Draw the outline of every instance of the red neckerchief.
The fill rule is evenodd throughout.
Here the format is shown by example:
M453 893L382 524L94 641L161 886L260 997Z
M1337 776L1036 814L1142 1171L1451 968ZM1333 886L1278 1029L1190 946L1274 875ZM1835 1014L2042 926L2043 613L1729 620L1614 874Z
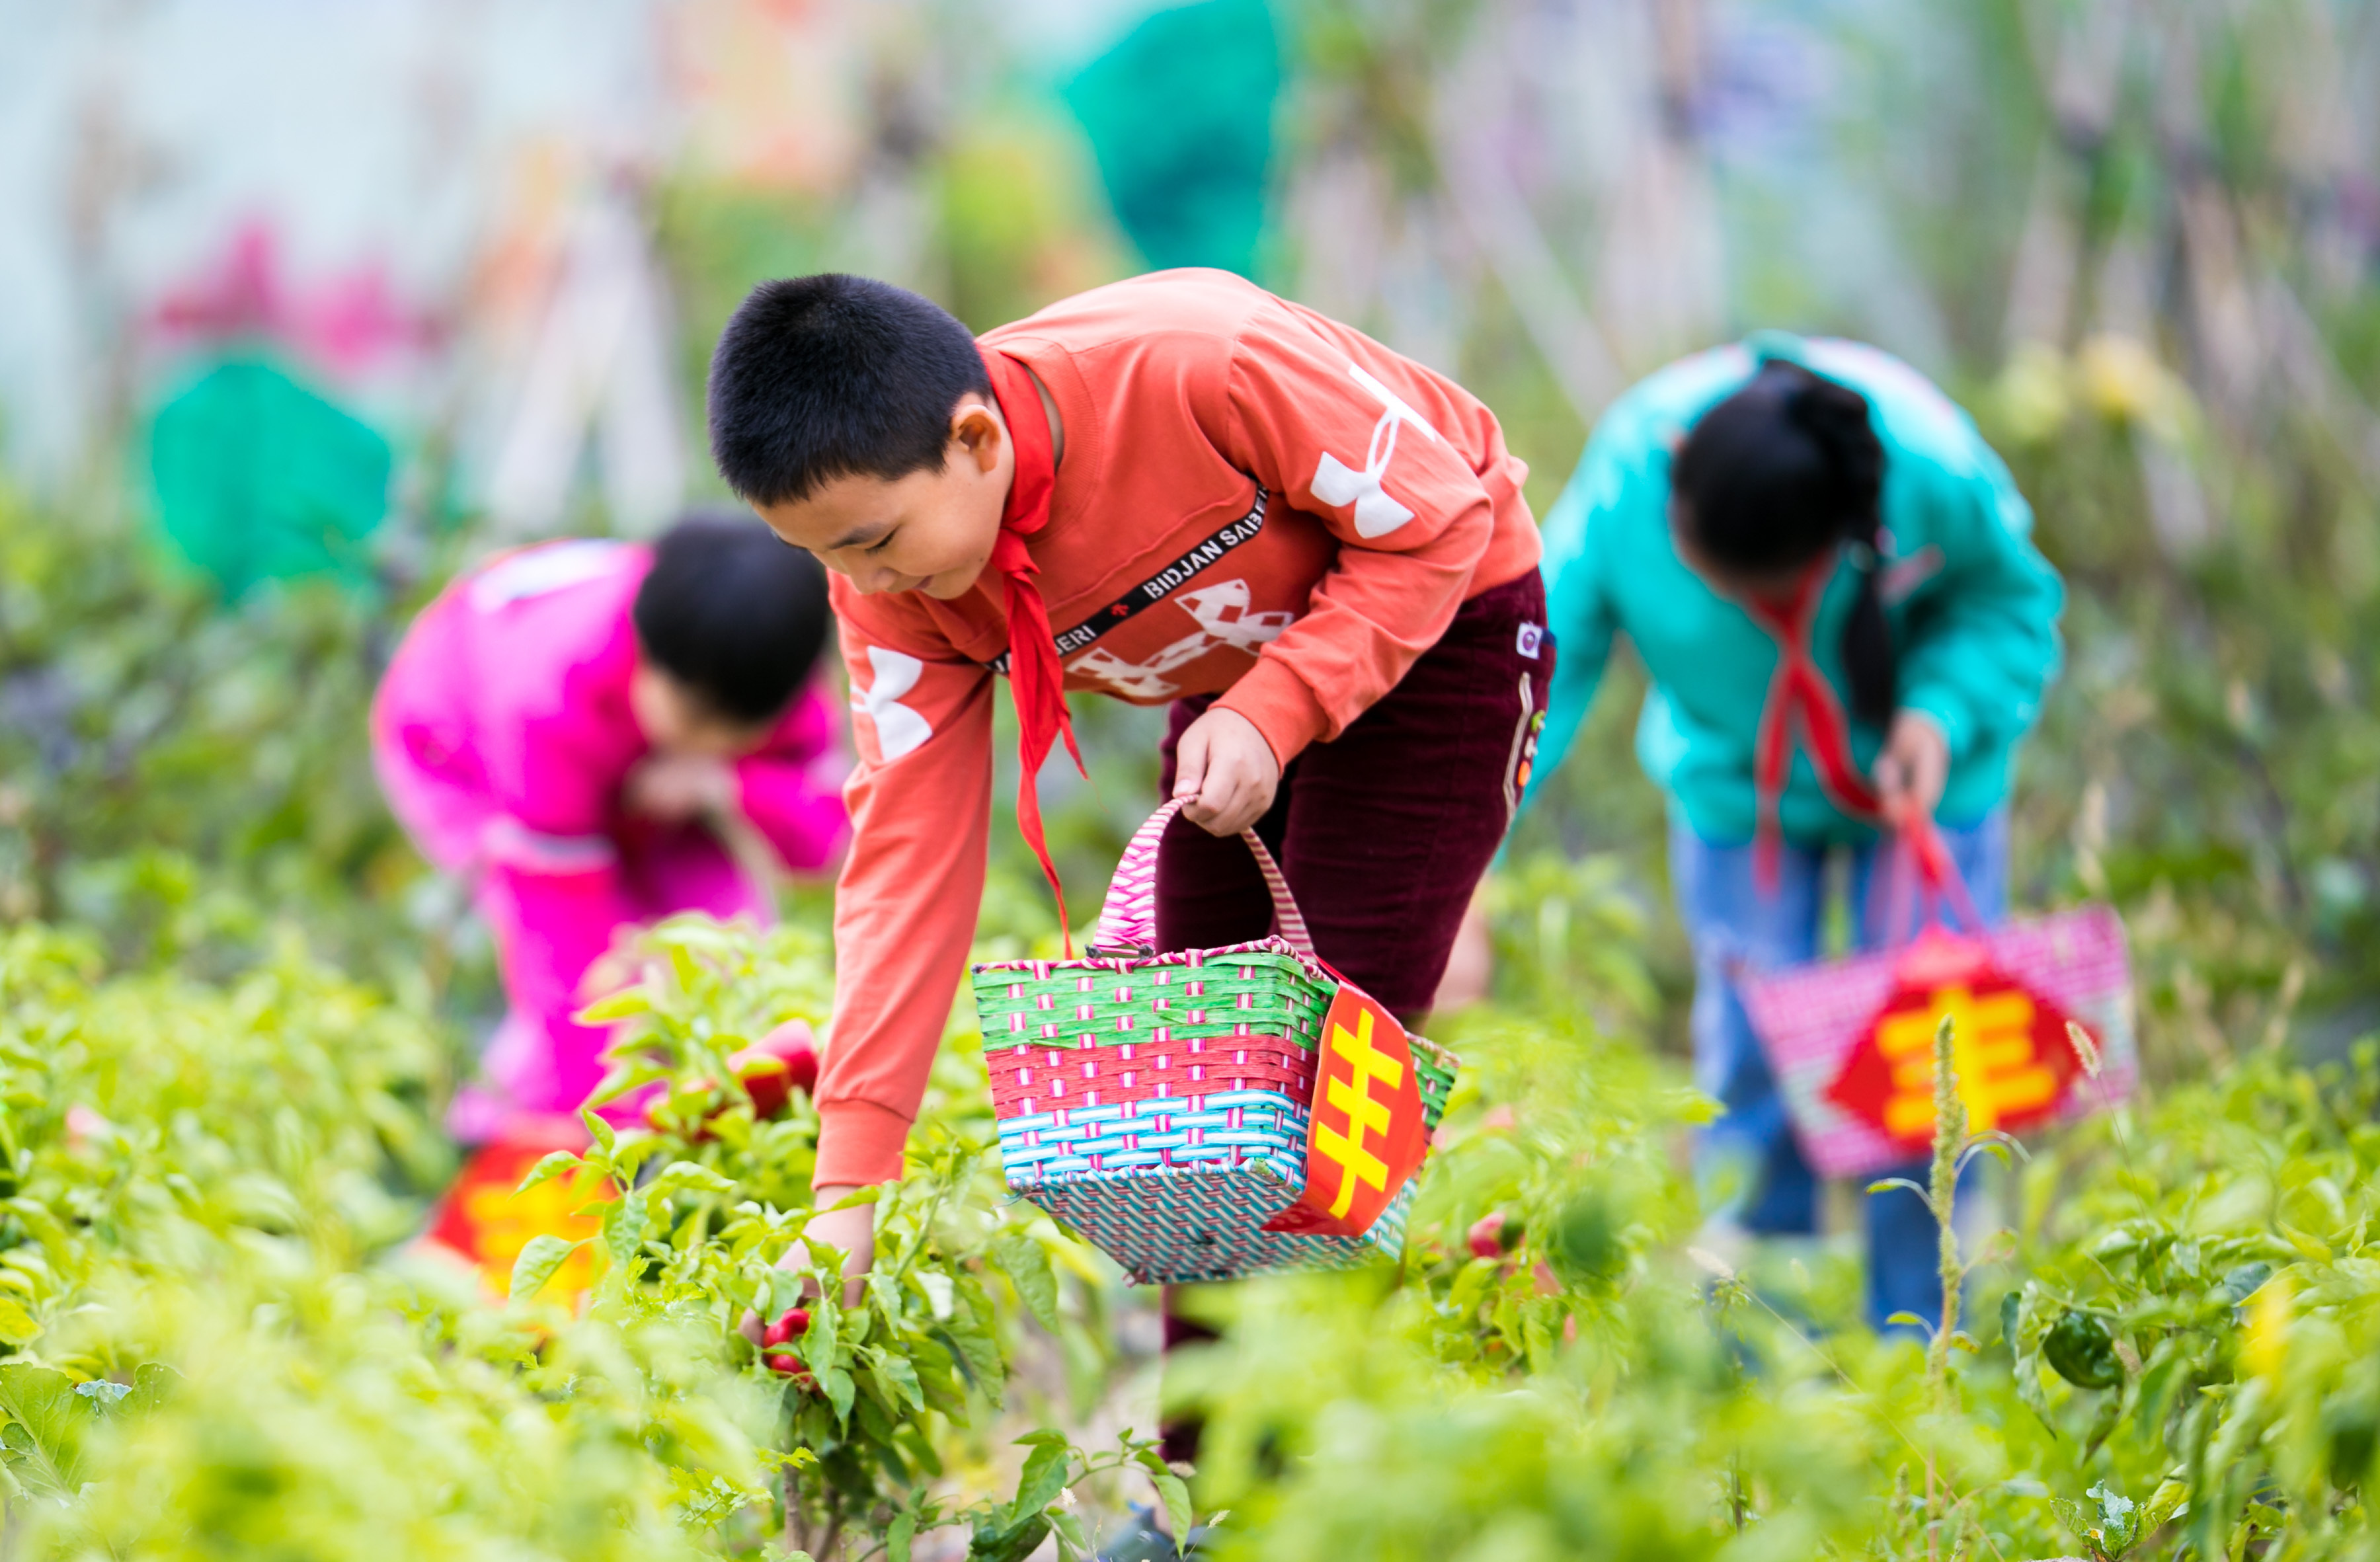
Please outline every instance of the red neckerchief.
M1755 881L1763 893L1773 893L1779 885L1781 847L1780 805L1790 773L1796 725L1821 787L1837 807L1855 817L1874 817L1880 808L1877 796L1851 757L1849 720L1840 698L1816 666L1811 651L1812 630L1831 572L1831 555L1811 568L1787 600L1750 598L1743 602L1752 619L1776 642L1779 657L1764 705L1755 743L1755 781L1758 810L1755 863Z
M1033 578L1038 570L1026 541L1049 523L1054 483L1054 447L1048 417L1035 381L1022 363L998 351L981 350L1014 454L1014 471L990 563L1002 578L1009 635L1009 677L1019 720L1022 771L1017 805L1019 829L1041 866L1056 896L1066 955L1074 955L1062 889L1047 846L1036 785L1038 769L1061 734L1079 771L1085 771L1063 693L1062 673L1045 602Z

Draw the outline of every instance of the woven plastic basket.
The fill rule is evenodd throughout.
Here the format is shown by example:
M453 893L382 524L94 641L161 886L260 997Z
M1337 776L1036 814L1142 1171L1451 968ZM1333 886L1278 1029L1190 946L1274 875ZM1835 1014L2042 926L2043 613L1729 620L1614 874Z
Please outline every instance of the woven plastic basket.
M2112 908L2087 906L1985 929L1933 823L1920 817L1906 821L1889 850L1886 929L1895 947L1742 976L1741 999L1761 1041L1805 1160L1824 1177L1869 1177L1925 1156L1933 1132L1933 1034L1944 1016L1954 1019L1954 1057L1970 1127L2032 1134L2111 1105L2132 1093L2140 1073L2132 1023L2131 971L2123 925ZM2100 1076L2088 1081L2065 1028L2078 1023L2096 1047ZM1889 1094L1854 1085L1861 1063ZM1965 931L1953 933L1942 914L1947 903Z
M1089 955L1074 961L986 963L974 970L1005 1177L1012 1191L1029 1197L1116 1258L1137 1284L1214 1279L1275 1269L1346 1267L1401 1253L1410 1181L1362 1236L1305 1235L1262 1229L1298 1201L1305 1186L1321 1023L1342 983L1320 961L1279 868L1254 832L1244 832L1274 900L1276 934L1246 945L1166 954L1153 953L1157 845L1179 805L1168 804L1136 832L1119 866ZM1408 1037L1426 1125L1437 1126L1457 1060L1422 1037Z

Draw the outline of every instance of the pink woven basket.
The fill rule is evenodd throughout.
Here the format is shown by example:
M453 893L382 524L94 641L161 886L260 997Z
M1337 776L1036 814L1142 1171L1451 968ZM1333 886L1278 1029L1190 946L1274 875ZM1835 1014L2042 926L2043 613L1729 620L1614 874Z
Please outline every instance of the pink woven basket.
M1791 1124L1806 1161L1823 1177L1871 1176L1924 1154L1924 1146L1897 1142L1834 1099L1832 1086L1896 991L1905 946L1743 975L1738 990L1766 1052ZM2000 925L1967 938L1992 963L2082 1026L2097 1047L2102 1076L2067 1092L2051 1120L2068 1121L2129 1096L2139 1078L2124 927L2113 909L2095 905ZM1969 929L1982 925L1931 825L1922 823L1892 844L1890 905L1884 925L1898 934L1909 930L1912 890L1925 894L1917 917L1939 928L1946 900ZM1931 1051L1918 1064L1926 1081L1912 1087L1930 1091Z

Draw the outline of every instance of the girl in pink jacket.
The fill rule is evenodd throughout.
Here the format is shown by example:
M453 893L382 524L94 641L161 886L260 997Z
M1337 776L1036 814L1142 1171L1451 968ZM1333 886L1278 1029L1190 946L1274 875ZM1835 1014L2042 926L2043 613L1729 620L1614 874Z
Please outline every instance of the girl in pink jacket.
M824 871L847 836L836 710L813 676L830 618L820 566L752 521L699 517L682 522L653 545L565 539L515 551L457 580L419 616L398 649L374 702L371 725L375 764L394 813L434 865L468 878L495 936L509 1011L482 1060L490 1087L458 1096L453 1127L467 1142L490 1138L515 1114L573 1114L599 1080L605 1033L570 1019L602 982L589 975L622 932L679 911L769 916L763 854L796 873Z

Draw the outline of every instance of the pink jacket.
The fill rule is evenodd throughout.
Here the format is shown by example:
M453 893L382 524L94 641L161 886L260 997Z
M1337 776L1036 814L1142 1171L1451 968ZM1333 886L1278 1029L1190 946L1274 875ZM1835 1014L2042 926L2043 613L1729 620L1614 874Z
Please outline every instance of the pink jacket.
M589 539L553 542L516 551L454 582L418 619L400 646L375 699L371 720L375 761L393 808L429 858L449 871L480 874L480 899L495 919L508 993L518 1014L566 1028L585 970L609 948L614 929L682 909L759 909L750 893L670 890L702 878L672 872L666 859L685 833L620 814L620 786L650 747L632 713L628 691L637 656L631 609L650 554L638 545ZM846 768L835 703L815 683L792 706L762 748L735 764L742 811L792 871L823 871L840 853L849 828L839 791Z

